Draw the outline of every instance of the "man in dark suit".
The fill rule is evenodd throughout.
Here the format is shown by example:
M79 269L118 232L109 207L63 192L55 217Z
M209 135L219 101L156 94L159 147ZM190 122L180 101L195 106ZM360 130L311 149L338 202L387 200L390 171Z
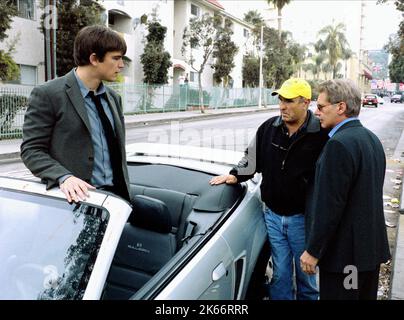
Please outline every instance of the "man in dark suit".
M306 250L300 258L302 269L309 274L315 274L317 263L320 270L320 299L342 299L346 300L377 299L377 294L380 264L387 261L390 257L383 207L383 186L386 164L383 147L376 135L362 126L358 118L361 105L361 95L358 89L350 80L329 80L320 85L316 114L319 118L323 128L331 128L330 138L317 161L313 197L306 219Z
M122 58L126 51L125 41L115 32L103 26L90 26L82 29L76 37L74 45L74 59L77 67L64 76L53 80L35 88L31 93L23 127L23 141L21 147L21 157L26 166L47 185L48 189L59 185L69 202L87 199L89 189L100 188L114 193L129 200L129 188L125 149L125 132L121 98L111 89L103 85L102 80L114 81L124 66Z

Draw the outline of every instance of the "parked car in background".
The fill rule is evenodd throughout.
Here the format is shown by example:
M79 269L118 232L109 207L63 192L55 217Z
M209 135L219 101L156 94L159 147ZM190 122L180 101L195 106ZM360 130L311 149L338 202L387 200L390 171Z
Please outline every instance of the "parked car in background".
M392 96L390 100L391 103L403 103L404 101L403 95L401 94L396 94Z
M377 95L373 94L365 94L363 98L362 99L362 107L369 106L375 106L377 109L378 105L378 99Z
M384 99L378 95L377 96L378 104L384 104Z
M255 278L255 267L259 257L269 251L264 245L267 240L259 189L261 177L258 173L252 180L239 184L210 186L209 181L215 175L226 173L243 155L239 152L187 146L145 143L126 146L132 199L131 204L113 194L103 191L90 191L90 197L85 201L70 205L61 191L57 188L49 190L34 177L28 179L0 177L0 300L97 299L189 299L232 300L248 298L248 292L254 293L251 287Z

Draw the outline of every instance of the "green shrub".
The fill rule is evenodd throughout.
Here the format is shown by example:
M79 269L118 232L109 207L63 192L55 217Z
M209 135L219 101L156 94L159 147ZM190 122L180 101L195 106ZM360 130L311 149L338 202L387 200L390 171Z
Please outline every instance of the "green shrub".
M188 105L199 105L199 90L197 89L189 88L188 91ZM211 97L209 93L207 91L203 90L203 104L206 106L208 106L210 102Z

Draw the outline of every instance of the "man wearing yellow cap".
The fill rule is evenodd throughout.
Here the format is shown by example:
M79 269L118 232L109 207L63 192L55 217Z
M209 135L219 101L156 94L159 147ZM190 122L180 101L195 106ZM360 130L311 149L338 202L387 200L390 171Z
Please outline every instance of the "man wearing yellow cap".
M259 127L255 137L251 142L239 164L231 170L229 174L215 177L209 183L213 185L224 183L231 184L245 181L253 177L256 172L262 173L261 196L264 206L264 216L271 248L273 267L273 275L270 285L270 298L276 300L318 300L318 292L315 275L305 274L300 267L299 259L305 248L305 218L306 198L313 183L316 160L328 139L327 130L321 128L319 121L308 108L311 100L311 87L304 79L292 78L283 83L280 89L272 93L279 96L280 116L270 118ZM296 291L293 285L293 261L296 269Z

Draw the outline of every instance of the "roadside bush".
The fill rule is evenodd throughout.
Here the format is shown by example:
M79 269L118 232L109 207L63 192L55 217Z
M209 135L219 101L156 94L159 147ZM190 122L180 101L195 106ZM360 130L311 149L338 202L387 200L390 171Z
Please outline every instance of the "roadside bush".
M199 106L199 90L197 89L189 88L188 91L188 102L187 104L191 106ZM203 90L203 102L204 106L209 106L210 101L211 97L209 93L207 91Z

